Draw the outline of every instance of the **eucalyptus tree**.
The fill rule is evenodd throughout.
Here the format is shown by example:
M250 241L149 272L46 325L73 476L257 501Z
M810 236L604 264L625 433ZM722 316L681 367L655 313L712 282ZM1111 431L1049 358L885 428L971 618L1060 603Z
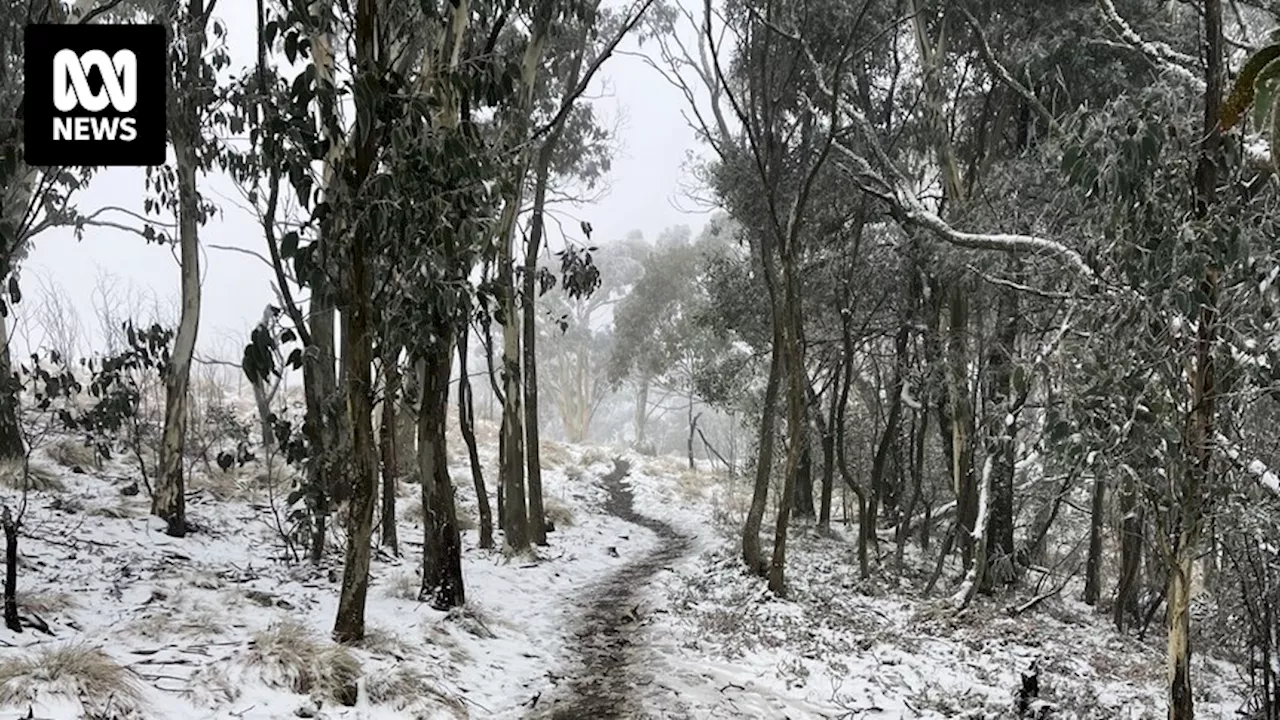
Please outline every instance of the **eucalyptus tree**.
M530 533L532 541L543 546L547 543L541 481L536 301L547 290L555 275L539 272L538 257L545 243L548 194L552 182L572 179L592 187L609 166L608 133L596 123L591 105L575 103L577 98L626 30L614 25L637 22L651 0L639 5L634 15L603 9L599 0L585 3L575 22L558 23L549 33L546 72L539 74L534 109L535 122L547 123L531 165L533 202L528 223L521 280L523 402ZM589 242L589 223L582 226Z
M502 358L503 410L500 474L505 515L502 523L507 545L516 550L528 549L531 541L545 542L539 464L535 456L540 449L528 443L538 432L527 428L530 418L536 426L538 407L524 409L530 399L536 405L538 389L522 378L522 364L532 359L536 373L536 348L522 355L521 346L536 338L536 326L530 321L521 324L514 265L515 238L530 170L534 169L534 214L531 222L524 279L526 314L531 308L537 253L542 241L547 183L567 126L585 144L590 142L590 113L575 112L576 103L596 73L626 35L641 21L652 0L638 0L617 15L603 13L598 2L558 2L554 0L537 0L529 9L529 36L522 42L518 76L514 76L514 100L499 113L500 145L515 158L501 178L503 208L497 231L497 254L494 264L499 299L496 317L503 326ZM567 248L561 264L572 294L590 294L598 283L590 272L581 275L580 254ZM553 100L549 119L540 122L538 110L548 93ZM554 74L551 83L541 69L548 64ZM555 53L550 63L543 62L554 49L565 54ZM592 148L580 147L576 152L590 154ZM526 486L526 468L532 473Z

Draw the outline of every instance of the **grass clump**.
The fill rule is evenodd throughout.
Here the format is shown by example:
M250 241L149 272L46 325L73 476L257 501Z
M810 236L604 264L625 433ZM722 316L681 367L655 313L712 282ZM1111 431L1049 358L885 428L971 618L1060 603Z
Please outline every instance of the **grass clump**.
M469 718L466 706L458 699L448 695L437 687L433 678L420 668L399 663L393 671L373 674L369 679L366 687L369 699L374 704L388 706L396 710L413 712L415 717L440 718L442 712L453 718Z
M62 438L51 444L45 449L46 454L52 461L65 468L80 467L84 469L98 466L98 458L93 448L86 445L82 442L69 438Z
M141 686L133 675L99 649L83 645L62 645L39 648L25 656L0 660L0 705L11 706L34 702L38 694L43 693L81 700L92 699L120 712L135 713L139 711L142 700Z
M544 512L546 519L550 522L557 528L565 528L573 526L576 520L574 512L567 506L555 498L546 498L544 505Z
M34 463L27 464L27 478L24 482L24 460L19 459L0 460L0 483L12 489L20 491L24 489L24 483L29 483L28 488L35 491L56 492L64 491L65 487L60 477L49 469Z
M254 637L244 661L247 666L259 669L266 684L300 694L309 695L349 706L356 701L356 683L362 672L360 662L347 648L320 640L308 628L294 621L285 621L273 625Z

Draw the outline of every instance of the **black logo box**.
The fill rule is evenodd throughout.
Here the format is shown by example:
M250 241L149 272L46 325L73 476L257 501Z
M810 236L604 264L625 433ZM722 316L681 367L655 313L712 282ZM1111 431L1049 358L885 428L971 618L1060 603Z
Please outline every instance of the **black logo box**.
M25 28L24 78L24 151L26 163L33 166L135 166L160 165L165 162L167 141L166 112L167 43L165 28L157 24L120 24L74 25L33 24ZM92 114L79 107L68 113L62 113L54 106L54 55L65 48L80 54L93 50L104 51L109 57L121 50L132 50L137 60L137 103L131 112L118 114L110 104L103 110ZM70 117L113 118L133 118L136 135L132 140L92 140L54 139L54 119ZM90 83L95 90L101 87L101 79L91 72Z

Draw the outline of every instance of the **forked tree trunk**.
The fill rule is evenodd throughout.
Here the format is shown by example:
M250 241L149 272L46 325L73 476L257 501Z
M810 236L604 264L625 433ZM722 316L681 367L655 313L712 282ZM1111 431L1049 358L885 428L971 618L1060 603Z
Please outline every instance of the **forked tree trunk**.
M493 518L485 483L474 430L474 400L468 373L468 350L469 324L462 323L458 347L459 370L458 406L460 430L467 448L477 502L479 518L479 548L484 549L493 548Z
M552 156L560 136L558 129L552 132L539 151L535 168L534 204L525 253L522 298L524 422L528 497L528 518L530 538L537 545L547 545L542 492L536 338L537 259L544 231L544 213Z
M796 274L796 237L793 232L782 249L784 293L785 304L783 310L784 325L783 329L785 369L788 380L788 450L785 475L778 505L773 554L770 561L768 582L770 590L778 596L785 596L787 591L785 576L786 552L790 519L798 472L802 457L808 446L808 435L805 420L807 413L807 398L805 392L808 381L805 366L802 316Z
M428 357L418 360L417 369L422 400L420 405L418 427L418 452L419 472L422 482L424 525L423 579L418 599L441 611L460 606L466 601L461 566L461 544L446 449L446 420L452 352L452 340L447 329L437 327L436 340Z

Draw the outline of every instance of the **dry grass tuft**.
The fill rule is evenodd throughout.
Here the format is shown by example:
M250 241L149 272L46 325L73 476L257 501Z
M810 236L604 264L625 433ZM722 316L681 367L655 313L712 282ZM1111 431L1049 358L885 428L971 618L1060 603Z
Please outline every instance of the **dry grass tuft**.
M542 467L550 469L556 469L567 465L573 462L573 456L565 446L559 443L551 441L542 442L540 459Z
M308 628L294 621L283 621L256 635L244 660L246 666L259 668L267 684L301 694L306 694L347 705L353 704L356 696L356 683L362 672L360 663L348 649L339 645L320 641Z
M424 520L424 512L423 505L420 499L415 499L406 503L401 507L397 509L399 520L412 523L420 526Z
M0 484L20 491L24 489L24 484L29 483L29 488L34 491L59 492L64 490L65 486L60 477L49 469L35 463L27 464L27 480L24 482L24 460L20 459L0 460Z
M420 578L414 572L401 572L389 576L384 584L384 594L388 597L402 600L417 601L421 584Z
M368 626L364 638L357 644L363 649L375 655L389 656L399 660L403 660L412 653L412 648L395 633L380 627Z
M196 603L183 608L164 608L137 618L127 624L127 630L139 636L153 641L170 640L176 637L201 638L216 636L226 629L227 621L226 617L202 604Z
M118 712L135 713L139 711L142 698L141 686L131 674L99 649L81 645L63 645L39 648L27 656L0 660L0 705L11 706L34 702L38 694L43 693L74 699L91 698Z
M78 603L70 593L59 591L47 591L43 592L17 592L17 599L18 606L40 615L53 615L77 607Z
M63 438L54 442L45 448L46 455L53 461L63 467L69 468L78 466L84 469L98 467L98 457L92 448L87 446L83 442L70 438Z
M706 489L713 485L714 479L702 472L685 469L675 476L677 491L681 498L687 502L691 502L702 499L705 495Z
M544 508L544 513L547 520L554 524L555 528L566 528L575 525L575 516L572 510L557 499L553 497L549 497L545 499Z
M605 463L609 463L611 459L609 454L605 449L592 447L586 450L581 457L580 462L585 468L595 464Z
M468 710L460 699L448 695L436 686L436 680L420 668L407 665L398 665L392 672L374 674L368 679L366 687L369 699L374 704L388 706L396 710L413 712L415 717L441 718L443 713L448 713L448 717L464 719L469 717Z
M456 511L458 528L462 531L467 531L476 530L478 527L477 513L473 508L464 506L459 506Z

